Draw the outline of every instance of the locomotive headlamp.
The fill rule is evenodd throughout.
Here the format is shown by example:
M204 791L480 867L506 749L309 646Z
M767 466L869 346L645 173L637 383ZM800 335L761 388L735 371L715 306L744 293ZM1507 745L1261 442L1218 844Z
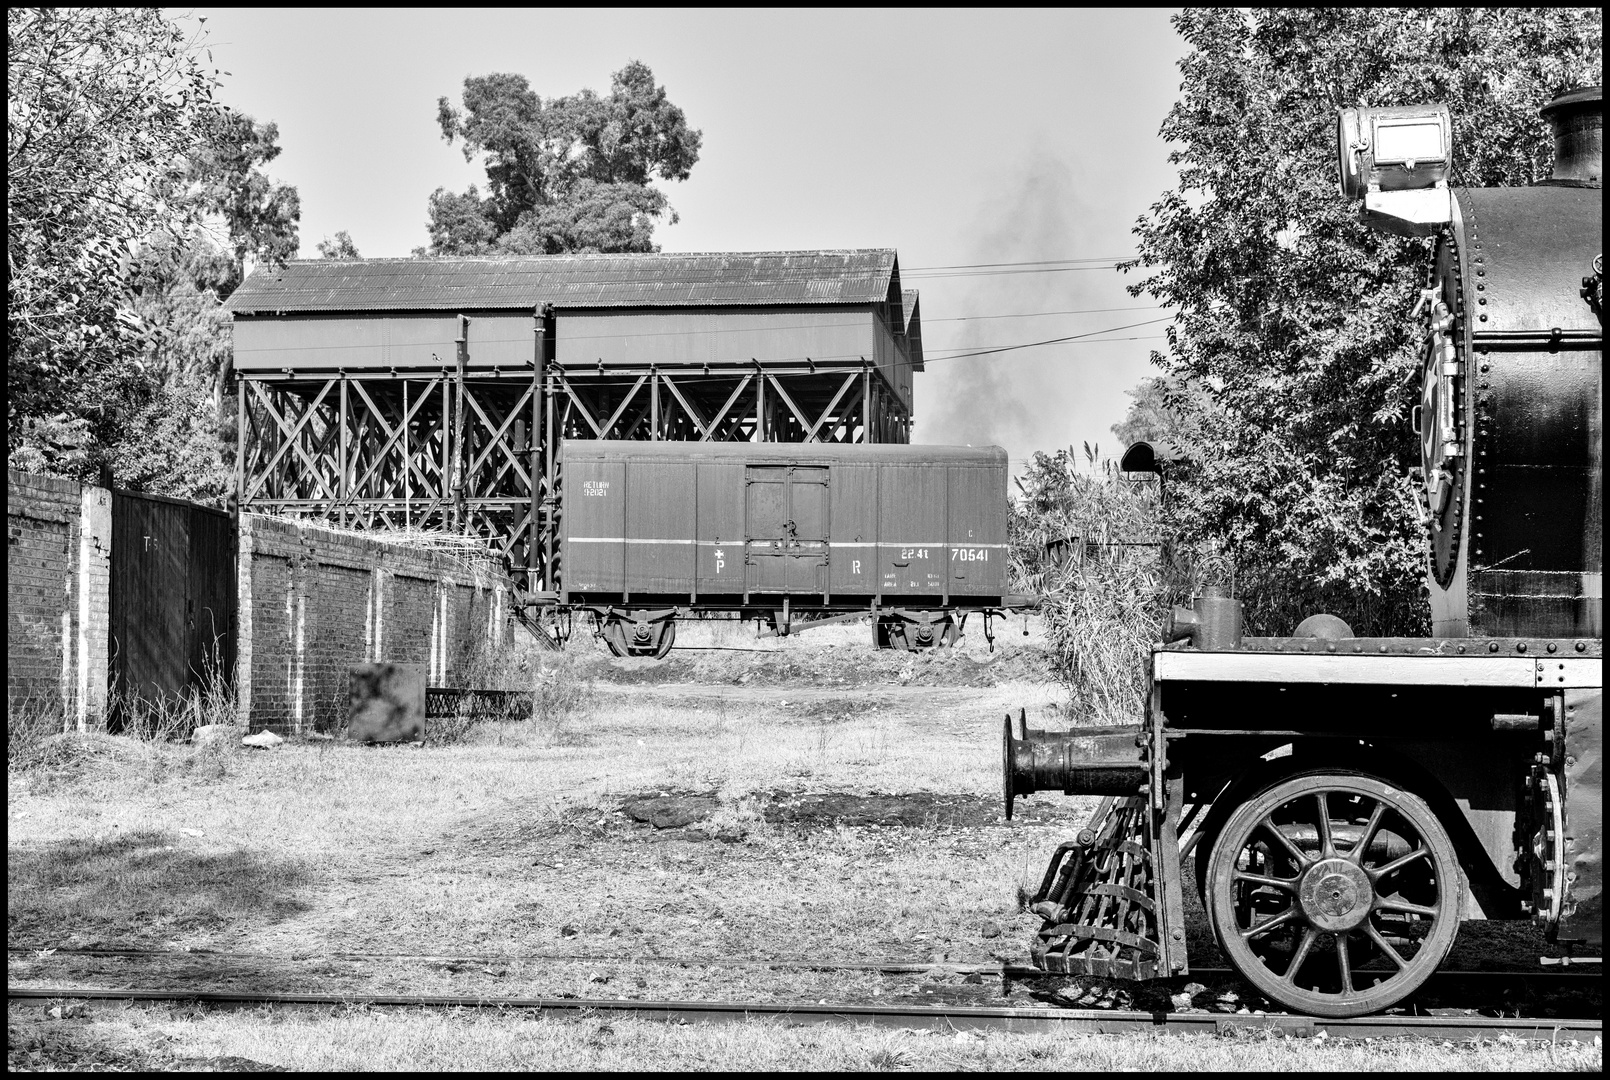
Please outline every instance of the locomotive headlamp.
M1431 235L1452 216L1446 185L1452 162L1451 120L1446 105L1344 109L1338 116L1337 133L1340 189L1346 197L1365 201L1364 220L1373 227L1402 235Z

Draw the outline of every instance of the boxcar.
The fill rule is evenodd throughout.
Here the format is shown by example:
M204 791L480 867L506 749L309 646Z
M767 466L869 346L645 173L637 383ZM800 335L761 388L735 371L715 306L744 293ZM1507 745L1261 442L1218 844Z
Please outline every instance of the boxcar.
M1029 601L1006 594L1007 456L999 447L579 441L566 442L559 455L562 501L556 601L564 610L589 612L603 638L617 654L664 655L674 638L676 618L694 612L725 612L769 621L781 635L807 626L870 615L879 647L919 648L954 643L968 613L998 615Z

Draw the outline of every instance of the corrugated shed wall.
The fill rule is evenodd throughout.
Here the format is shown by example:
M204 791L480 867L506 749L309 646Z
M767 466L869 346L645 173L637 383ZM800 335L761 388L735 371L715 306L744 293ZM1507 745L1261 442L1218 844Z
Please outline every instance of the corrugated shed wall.
M670 311L561 311L556 313L556 358L561 364L628 363L680 363L749 364L751 360L815 360L819 362L841 362L875 358L880 327L869 308L853 309L826 309Z

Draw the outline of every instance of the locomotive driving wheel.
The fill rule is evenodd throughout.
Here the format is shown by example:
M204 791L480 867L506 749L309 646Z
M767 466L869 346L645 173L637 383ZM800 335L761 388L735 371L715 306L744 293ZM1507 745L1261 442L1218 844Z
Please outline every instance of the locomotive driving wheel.
M1416 990L1444 959L1457 933L1463 884L1452 842L1432 812L1419 797L1368 775L1314 773L1290 777L1268 788L1235 811L1217 834L1206 875L1208 912L1221 947L1238 971L1268 998L1292 1010L1324 1017L1357 1017L1389 1007Z

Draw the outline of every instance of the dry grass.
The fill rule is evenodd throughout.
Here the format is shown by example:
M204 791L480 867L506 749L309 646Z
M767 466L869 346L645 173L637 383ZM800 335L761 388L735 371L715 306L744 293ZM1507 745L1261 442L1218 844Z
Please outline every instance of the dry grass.
M64 785L71 787L94 775L158 786L171 777L200 782L223 780L239 747L227 741L192 746L191 736L199 726L236 724L239 720L234 693L217 664L216 651L200 686L181 694L142 698L114 685L109 696L116 734L78 731L59 706L30 701L8 709L8 785L13 792L45 791Z
M219 776L180 766L186 745L103 737L82 744L111 747L53 772L9 772L8 921L13 946L190 949L148 959L12 954L12 985L228 986L366 994L398 992L540 996L998 1003L1000 989L943 977L678 964L662 958L1022 961L1036 919L1017 911L1018 887L1036 884L1048 854L1084 810L1076 800L1033 800L1048 820L996 822L1000 715L1025 703L1039 713L1060 699L1054 683L1002 679L991 685L922 685L920 679L1010 670L1044 640L1017 636L1015 624L993 661L974 638L954 657L875 657L851 628L825 628L775 649L747 641L748 628L690 626L689 640L740 641L761 653L712 653L676 671L709 677L705 682L637 682L652 664L604 659L587 638L532 666L553 681L546 720L477 725L459 744L423 749L293 741L273 751L238 751ZM750 1068L1225 1067L1246 1062L1234 1047L1187 1051L1179 1041L990 1037L965 1044L914 1035L764 1024L695 1030L635 1022L557 1021L484 1013L201 1014L95 1005L84 1035L153 1055L144 1065L231 1055L300 1068ZM922 791L980 808L966 825L927 820L901 827L789 824L774 813L779 798L837 792L859 797ZM1268 1068L1533 1067L1551 1067L1534 1052L1360 1050L1270 1045ZM634 799L679 791L718 797L714 816L681 829L654 829L622 811ZM160 775L140 762L151 747L169 756ZM781 685L771 678L784 667L810 677Z
M7 738L8 772L28 770L43 765L55 737L63 733L66 722L59 704L29 698L14 705L8 702L8 721Z
M830 1025L802 1026L767 1020L719 1025L677 1025L606 1017L544 1018L528 1013L485 1010L424 1011L349 1009L214 1014L189 1010L93 1003L82 1020L55 1022L52 1040L34 1035L34 1061L29 1061L27 1044L12 1047L13 1068L46 1064L52 1043L95 1047L101 1059L144 1068L242 1067L248 1061L310 1071L607 1071L678 1070L785 1071L971 1071L1029 1069L1057 1072L1174 1071L1254 1072L1520 1071L1599 1071L1603 1054L1597 1046L1513 1040L1441 1045L1405 1040L1361 1042L1191 1036L1112 1036L938 1032ZM22 1011L42 1012L38 1005L11 1007L14 1025Z

